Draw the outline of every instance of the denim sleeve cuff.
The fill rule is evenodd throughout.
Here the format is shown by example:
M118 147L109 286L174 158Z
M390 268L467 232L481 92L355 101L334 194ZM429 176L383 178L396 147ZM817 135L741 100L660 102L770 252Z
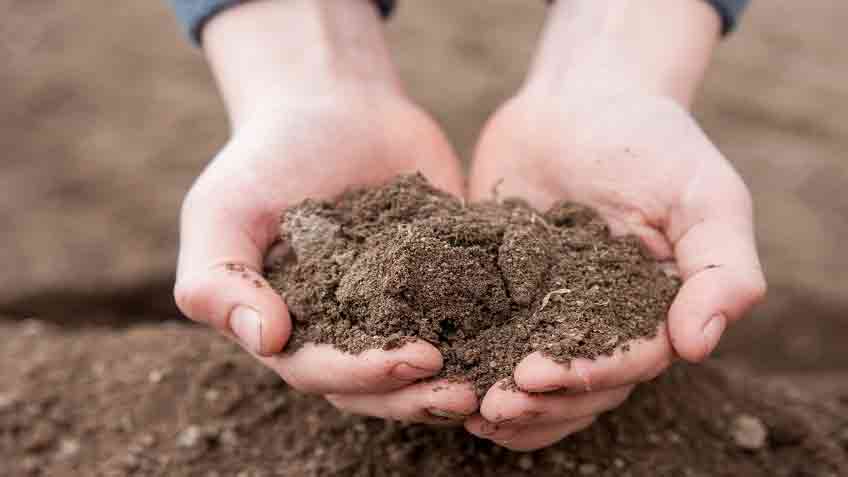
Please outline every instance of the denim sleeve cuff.
M726 35L727 34L734 30L742 13L748 4L750 3L749 0L706 0L717 10L722 22L722 33Z
M210 19L220 12L241 3L245 3L250 0L169 0L179 21L180 21L189 37L194 44L199 46L201 42L201 35L203 28ZM388 17L394 8L395 0L373 0L376 6L383 17Z
M172 5L177 17L184 27L189 37L196 46L200 44L202 29L209 20L218 13L228 8L250 0L169 0ZM740 16L750 0L705 0L715 8L721 18L723 35L731 32L737 24ZM393 10L396 2L395 0L373 0L376 6L383 17L388 17Z

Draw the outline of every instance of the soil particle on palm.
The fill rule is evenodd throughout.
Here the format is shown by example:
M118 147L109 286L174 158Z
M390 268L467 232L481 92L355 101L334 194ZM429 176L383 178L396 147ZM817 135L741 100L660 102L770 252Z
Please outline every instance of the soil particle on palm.
M351 191L329 202L307 200L286 211L281 222L281 238L290 253L269 270L270 283L284 296L296 324L287 351L294 351L307 342L328 343L353 354L374 348L391 349L416 338L426 340L441 350L445 364L440 377L469 380L481 394L500 379L509 378L518 362L536 350L559 362L624 352L633 340L653 338L680 284L647 255L634 237L612 237L603 221L588 207L561 202L542 214L518 199L467 205L430 186L421 175L409 175L381 187Z

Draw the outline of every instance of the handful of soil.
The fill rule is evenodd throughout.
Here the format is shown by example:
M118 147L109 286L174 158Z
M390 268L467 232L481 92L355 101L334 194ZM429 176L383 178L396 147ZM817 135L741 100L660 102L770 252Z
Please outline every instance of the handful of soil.
M445 365L438 377L471 381L480 395L498 380L510 377L519 361L536 350L558 362L608 355L636 339L654 337L679 287L679 280L664 273L659 264L647 255L634 237L612 237L606 225L591 209L571 203L560 203L541 214L519 199L468 205L432 187L421 175L403 176L384 186L347 192L330 202L307 200L285 212L281 225L281 240L290 247L288 255L268 270L272 286L284 296L295 325L286 352L294 351L307 342L325 343L354 354L373 348L392 349L417 338L428 341L441 351Z

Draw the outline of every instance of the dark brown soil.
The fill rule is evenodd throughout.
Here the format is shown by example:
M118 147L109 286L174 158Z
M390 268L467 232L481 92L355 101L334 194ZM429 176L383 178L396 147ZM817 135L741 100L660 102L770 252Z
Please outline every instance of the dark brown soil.
M207 476L363 477L566 476L833 476L848 475L848 388L834 401L810 402L804 395L770 390L761 384L736 378L712 368L676 368L655 383L641 386L619 410L601 417L592 428L548 449L527 454L512 453L462 431L396 423L341 414L318 397L299 395L237 347L198 326L146 325L123 330L94 329L70 331L41 323L0 321L0 336L5 337L0 358L0 476Z
M352 354L373 348L391 349L413 339L423 339L437 346L446 361L441 377L470 380L481 394L499 379L509 378L520 359L537 350L560 362L607 355L635 340L654 337L676 292L679 281L664 272L661 265L643 253L635 237L611 237L606 225L587 207L561 202L543 214L516 200L468 205L431 187L422 176L410 174L382 187L347 192L333 202L306 201L285 212L281 226L282 240L291 252L270 271L273 286L284 295L296 325L288 350L295 350L305 342L329 343Z

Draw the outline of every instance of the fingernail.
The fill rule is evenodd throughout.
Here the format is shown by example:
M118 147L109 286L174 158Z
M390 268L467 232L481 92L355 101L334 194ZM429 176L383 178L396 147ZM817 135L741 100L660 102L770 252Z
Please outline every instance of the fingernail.
M252 308L239 305L232 312L230 316L230 327L232 331L245 346L255 353L260 354L262 351L262 328L260 316L258 312Z
M428 408L427 412L434 417L440 419L444 419L454 421L461 421L465 420L469 416L458 413L450 411L437 408Z
M709 353L716 347L721 337L726 326L726 319L723 315L719 314L712 317L703 328L702 333L705 346Z
M421 379L434 375L439 370L416 367L404 362L398 364L393 368L391 373L395 378L406 381Z

